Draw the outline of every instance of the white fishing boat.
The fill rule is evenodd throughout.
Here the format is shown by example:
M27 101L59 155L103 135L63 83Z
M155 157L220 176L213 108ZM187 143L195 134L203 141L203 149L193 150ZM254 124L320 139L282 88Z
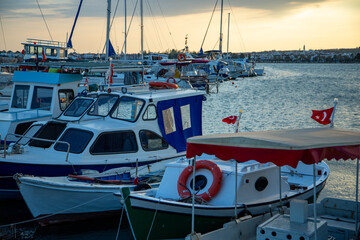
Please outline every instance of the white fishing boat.
M205 233L218 228L233 218L249 214L255 216L269 211L279 206L287 204L293 199L308 199L313 197L314 193L319 193L323 188L329 175L329 168L323 161L315 166L315 183L313 179L313 167L292 159L298 157L306 163L314 157L306 152L285 150L289 144L306 143L315 148L319 147L311 144L316 135L333 134L326 129L301 129L299 130L277 131L270 132L269 136L262 132L252 133L243 133L196 137L188 139L187 152L188 157L204 154L210 154L225 160L234 159L242 163L215 161L197 161L195 166L196 172L193 176L191 161L179 161L167 165L163 179L158 189L153 189L132 193L125 189L122 190L129 221L135 238L139 239L182 238L191 232L191 219L194 212L194 219L195 231L199 233ZM195 193L191 190L194 177L195 179ZM194 205L191 198L191 194L195 194ZM262 148L266 149L258 152ZM286 138L287 133L290 137Z
M37 176L66 176L70 174L80 173L84 169L90 169L102 172L112 168L141 166L170 159L175 159L185 155L187 137L202 135L201 123L203 95L204 91L171 89L157 90L142 86L143 87L122 87L120 91L111 91L95 93L88 96L75 98L64 112L58 118L34 123L16 143L10 145L5 152L0 153L0 198L20 197L16 184L12 177L16 173L30 174Z
M125 168L111 169L102 173L89 173L81 175L73 175L54 177L40 177L18 174L14 175L22 196L32 215L42 226L57 223L75 221L114 215L119 213L122 208L120 201L113 193L117 191L122 187L128 187L133 191L142 190L158 186L163 174L163 169L166 161L142 166L137 168Z
M220 229L206 233L196 233L192 227L192 233L187 239L215 240L220 236L225 239L234 240L257 239L261 240L269 239L355 239L359 234L359 214L360 206L357 196L356 201L333 198L325 198L320 203L310 204L303 200L295 199L290 202L290 208L275 214L266 214L259 216L242 218L230 221ZM300 131L286 130L260 133L251 133L245 137L242 144L231 143L223 145L214 138L211 146L212 150L204 145L200 141L196 141L199 145L192 146L193 153L200 154L204 152L216 152L221 159L233 158L239 161L245 161L247 158L246 154L251 154L264 163L270 151L274 151L275 156L285 155L289 156L289 161L285 163L279 158L268 159L280 166L286 164L292 165L302 160L308 164L313 164L312 182L316 182L316 166L322 159L357 159L357 180L359 172L360 136L359 132L329 128L327 129L309 129ZM358 180L356 186L356 196L358 195ZM313 202L316 202L316 194L313 194ZM230 154L231 149L228 145L233 146ZM234 147L240 151L234 151ZM248 148L252 146L256 148Z

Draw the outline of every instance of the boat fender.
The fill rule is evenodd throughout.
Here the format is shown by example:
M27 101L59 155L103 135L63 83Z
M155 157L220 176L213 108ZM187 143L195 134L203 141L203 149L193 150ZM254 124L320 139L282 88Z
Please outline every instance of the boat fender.
M138 191L150 189L152 188L149 184L145 183L139 183L139 184L135 186L134 191Z
M178 60L181 61L186 61L186 55L184 54L179 54L178 56Z
M196 170L203 168L207 169L212 172L213 177L213 181L209 189L205 192L201 194L195 195L198 197L204 200L204 201L208 201L217 194L221 186L222 178L222 172L221 170L216 163L213 162L208 160L200 160L196 162L195 169ZM191 192L189 190L186 186L187 180L192 173L193 171L193 166L187 166L182 172L178 180L177 188L179 196L183 199L189 198L191 196Z

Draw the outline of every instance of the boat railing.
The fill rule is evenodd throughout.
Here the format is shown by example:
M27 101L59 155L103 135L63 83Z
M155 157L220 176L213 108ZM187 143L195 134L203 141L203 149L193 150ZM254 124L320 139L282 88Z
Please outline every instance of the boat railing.
M50 110L50 107L44 107L42 108L30 109L26 109L18 111L8 111L0 112L0 122L3 121L13 121L29 119L34 118L44 117L52 114L48 113L50 114L45 114L41 112L38 111L43 110ZM30 112L32 113L36 113L29 116L25 115Z
M14 136L18 138L20 139L14 144L18 146L19 146L19 150L20 149L20 145L23 145L18 143L22 138L25 138L31 140L35 140L47 142L56 143L54 144L61 143L67 145L67 150L66 157L65 161L68 162L68 158L70 150L70 143L63 141L57 140L53 140L41 138L33 137L18 134L14 134L10 133L6 135L4 139L4 153L3 158L6 158L7 149L6 146L6 138L9 136Z
M55 47L67 48L67 46L66 42L52 41L48 40L34 39L27 39L26 42L26 44L33 44L35 43L37 45L45 45Z

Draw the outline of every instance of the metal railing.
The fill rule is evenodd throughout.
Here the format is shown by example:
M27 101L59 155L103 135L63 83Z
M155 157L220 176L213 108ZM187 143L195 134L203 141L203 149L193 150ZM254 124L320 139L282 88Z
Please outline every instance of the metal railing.
M17 144L22 145L18 143L22 138L26 138L31 140L35 140L49 142L57 144L58 143L66 144L67 146L67 150L66 157L65 161L68 162L68 158L70 150L70 144L68 142L56 140L52 140L40 138L34 137L30 137L23 135L18 134L14 134L10 133L11 134L7 134L4 139L4 154L3 158L6 158L6 140L7 136L14 136L19 138L15 144ZM1 139L1 135L0 137Z
M28 44L34 45L35 42L36 44L37 45L45 45L49 46L58 47L67 48L66 43L67 42L52 41L48 40L34 39L28 39L26 40L26 44Z

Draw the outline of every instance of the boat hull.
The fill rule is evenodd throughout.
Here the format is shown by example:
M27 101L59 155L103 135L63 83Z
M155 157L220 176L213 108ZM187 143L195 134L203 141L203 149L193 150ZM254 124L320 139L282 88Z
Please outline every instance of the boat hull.
M155 239L178 238L183 238L191 232L192 207L191 204L180 203L175 201L171 201L161 200L154 198L152 200L148 198L138 197L135 195L130 195L128 189L124 188L122 191L125 201L126 210L133 234L136 239ZM195 210L195 232L200 233L206 233L222 227L224 223L228 222L235 217L234 206L221 206L196 205ZM237 210L237 217L250 213L255 216L270 211L269 206L273 209L280 205L279 200L266 202L245 206L239 206ZM313 195L313 189L310 189L305 192L293 196L283 200L281 204L284 205L288 204L290 200L295 198L300 199L311 199ZM317 194L321 191L325 185L326 180L317 186Z
M20 199L21 195L19 191L16 183L13 177L16 173L20 173L29 175L42 176L66 176L69 174L79 173L85 169L95 170L101 172L110 169L114 168L129 167L136 167L136 162L132 163L105 164L93 165L58 165L36 164L27 164L21 163L21 164L6 162L4 160L0 162L0 200L13 199ZM153 161L149 162L143 162L139 163L139 166L154 163L159 161Z

